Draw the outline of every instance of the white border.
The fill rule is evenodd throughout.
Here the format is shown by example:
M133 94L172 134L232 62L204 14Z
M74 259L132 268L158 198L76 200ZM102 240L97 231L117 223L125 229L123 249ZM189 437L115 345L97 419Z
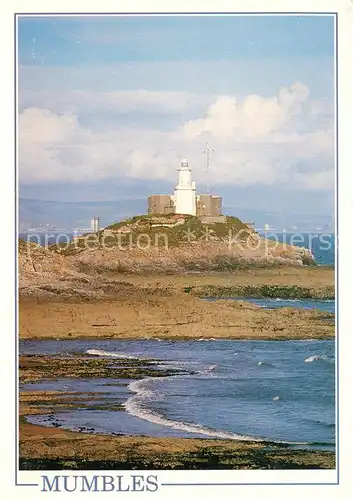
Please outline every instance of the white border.
M352 462L349 435L349 425L352 420L351 402L348 397L351 364L350 357L352 343L349 326L350 319L348 302L353 280L351 268L352 221L353 217L352 192L353 187L352 164L352 100L351 96L353 65L352 52L353 40L349 27L353 30L352 18L353 6L350 0L294 1L253 1L242 2L236 1L200 2L180 0L176 2L154 1L115 2L102 0L98 3L65 1L56 4L43 1L14 1L11 5L2 7L1 18L1 67L7 69L7 76L1 86L1 92L3 116L1 122L1 145L4 182L0 183L3 213L7 215L4 226L5 235L2 246L3 280L2 294L3 314L3 329L6 334L5 353L1 368L4 372L1 380L8 380L14 369L13 322L15 288L14 283L14 243L10 237L13 233L14 219L14 205L13 194L14 178L12 169L14 153L13 146L13 51L13 12L78 12L82 11L103 13L116 11L123 12L210 12L214 10L225 12L237 11L258 12L265 10L275 12L339 12L338 52L339 72L339 225L340 250L339 259L339 331L340 381L339 385L340 401L340 432L341 436L340 451L340 486L277 486L167 487L160 488L154 495L160 498L174 498L187 495L194 496L220 493L225 495L245 494L250 497L266 494L273 499L283 497L282 487L286 488L285 494L295 498L299 494L305 498L317 494L324 497L348 498L348 492L343 489L350 477L349 466ZM160 482L224 482L228 483L241 482L335 482L334 471L157 471ZM10 387L6 394L8 411L2 412L2 424L7 430L3 434L8 457L1 470L2 477L7 479L4 486L11 487L13 480L13 432L14 412L11 407L14 389ZM39 492L38 488L12 487L11 495L24 495L36 498ZM38 472L21 472L21 481L32 482L42 474ZM118 493L125 498L130 493ZM88 476L94 473L83 472ZM113 471L106 471L111 476Z

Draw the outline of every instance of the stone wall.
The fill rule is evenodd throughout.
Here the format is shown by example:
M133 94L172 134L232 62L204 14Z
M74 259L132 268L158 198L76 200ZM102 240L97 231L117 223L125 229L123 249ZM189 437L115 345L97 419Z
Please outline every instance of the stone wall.
M152 215L155 214L170 214L175 212L175 207L170 195L159 194L161 195L151 195L148 199L148 214Z
M201 222L201 223L205 224L222 223L226 223L227 221L227 220L226 216L200 216L199 218Z
M220 196L216 196L208 194L201 194L197 196L197 215L200 216L216 217L222 215L222 199Z

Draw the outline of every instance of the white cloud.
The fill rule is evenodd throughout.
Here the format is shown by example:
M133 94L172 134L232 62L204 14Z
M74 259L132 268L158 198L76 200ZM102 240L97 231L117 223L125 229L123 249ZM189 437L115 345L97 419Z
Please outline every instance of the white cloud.
M281 89L276 96L264 97L253 94L240 100L230 95L219 95L207 106L211 96L194 96L181 92L113 92L93 95L86 92L76 92L76 97L66 109L64 101L58 106L61 111L54 111L55 103L48 109L37 107L25 108L20 115L19 125L20 133L20 181L28 183L60 180L78 182L125 176L146 179L175 179L178 163L183 156L188 157L197 181L204 181L205 159L201 154L205 140L209 140L216 151L212 156L211 171L213 184L222 183L242 185L284 183L309 189L324 189L333 187L333 144L332 117L328 117L327 108L316 101L311 104L308 88L300 83L295 83L289 87ZM183 126L176 126L170 131L127 124L123 116L131 113L176 114L181 118L188 116L189 108L195 100L192 120L186 118ZM80 114L86 106L93 115L115 110L118 117L116 127L101 129L82 125ZM158 119L151 122L158 125Z
M249 95L241 102L237 102L236 97L226 96L220 96L216 101L209 109L205 118L192 121L186 123L184 128L186 137L194 139L204 132L210 132L214 137L219 138L227 139L233 136L237 133L246 138L261 138L266 137L271 133L281 129L287 124L292 117L300 113L301 109L301 103L305 101L309 94L309 89L300 83L295 83L289 88L283 88L276 97L266 98L256 95Z

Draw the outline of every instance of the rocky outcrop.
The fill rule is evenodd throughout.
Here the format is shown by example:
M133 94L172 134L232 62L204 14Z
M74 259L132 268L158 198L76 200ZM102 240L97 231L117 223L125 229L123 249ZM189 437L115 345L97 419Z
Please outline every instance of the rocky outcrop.
M34 243L19 241L19 264L20 291L22 295L59 295L73 296L78 294L83 297L96 298L116 290L117 284L113 279L119 274L183 274L193 272L205 273L212 272L231 271L255 267L298 266L315 263L309 250L268 240L261 237L236 218L228 217L225 223L203 224L198 217L180 216L156 217L141 216L111 226L96 234L92 234L76 239L67 246L43 247Z
M98 279L79 271L67 257L35 243L19 240L18 249L18 258L19 292L21 297L35 297L58 298L66 300L74 299L87 300L97 300L114 295L118 292L130 293L135 287L131 284L119 281L119 283L99 277Z
M202 272L219 271L229 271L253 266L266 267L285 265L315 265L313 256L308 249L276 242L261 237L238 219L229 216L226 223L203 224L197 217L186 216L182 219L168 221L168 217L160 218L142 216L111 226L97 234L80 238L63 251L73 267L88 274L117 273L142 274L150 273L169 274L177 274L196 271Z
M36 283L38 284L53 283L62 280L73 274L79 274L74 269L70 269L65 258L61 255L51 251L47 248L35 243L19 240L18 247L18 262L19 280L20 288L24 289L31 286Z
M19 240L18 249L18 261L19 289L21 296L45 296L56 295L79 289L86 288L92 278L83 274L76 270L74 266L64 256L52 251L47 248L35 243Z

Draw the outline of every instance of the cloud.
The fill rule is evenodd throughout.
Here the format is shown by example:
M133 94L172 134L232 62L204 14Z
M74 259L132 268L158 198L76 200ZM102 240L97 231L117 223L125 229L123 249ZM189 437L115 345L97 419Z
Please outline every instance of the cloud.
M301 103L305 101L309 94L309 89L300 83L294 83L291 87L281 89L278 96L267 98L256 95L249 95L241 102L237 102L236 97L226 96L220 96L216 101L209 109L205 118L186 123L184 129L187 138L194 139L199 136L204 132L210 132L215 138L227 139L233 136L237 133L243 138L261 138L266 137L271 133L282 129L294 115L300 114L301 108Z
M205 182L205 158L201 153L207 139L215 150L211 159L211 184L224 183L234 185L273 184L277 183L310 190L333 188L333 122L326 105L309 99L309 89L299 82L280 89L277 95L269 97L252 94L241 100L231 95L201 96L182 93L136 91L100 93L73 92L67 107L63 101L55 106L55 100L51 101L51 109L33 106L24 108L19 119L19 143L20 181L27 183L55 181L82 182L120 177L124 178L174 180L179 161L184 156L188 157L197 183ZM84 110L93 116L115 113L116 119L114 126L101 128L82 122ZM149 113L151 117L150 126L137 122L131 125L126 118L132 113L139 115ZM178 123L166 129L161 126L163 112L167 116L178 115ZM48 103L49 93L46 99L39 99L42 105Z
M20 114L19 122L20 144L24 143L28 145L52 145L69 143L79 136L85 135L83 131L79 126L77 116L70 114L59 116L46 109L39 109L34 107L32 108L27 108L24 112Z

